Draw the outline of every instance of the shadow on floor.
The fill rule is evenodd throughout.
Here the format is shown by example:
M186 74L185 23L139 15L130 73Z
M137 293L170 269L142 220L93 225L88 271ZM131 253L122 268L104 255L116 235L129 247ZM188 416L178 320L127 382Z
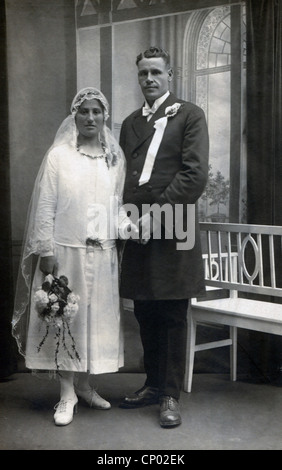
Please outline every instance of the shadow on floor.
M79 402L78 412L70 425L63 427L55 427L53 420L53 407L58 400L59 383L53 379L35 377L28 373L16 373L0 383L0 450L95 450L97 455L104 455L102 451L157 450L161 451L192 450L282 450L282 387L253 381L246 377L239 377L237 382L231 382L227 374L194 374L192 394L182 392L181 403L182 425L173 429L161 429L158 422L159 410L158 405L132 410L123 410L117 406L124 395L141 387L144 381L144 374L120 373L97 376L95 380L98 392L112 403L112 410L100 411L91 409Z

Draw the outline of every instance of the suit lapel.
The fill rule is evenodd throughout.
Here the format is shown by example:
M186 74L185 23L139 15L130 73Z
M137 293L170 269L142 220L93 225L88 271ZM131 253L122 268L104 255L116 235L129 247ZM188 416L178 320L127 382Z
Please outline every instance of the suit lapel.
M170 94L166 100L161 105L153 116L151 120L154 126L155 121L165 116L165 109L169 106L170 106L176 102L176 99L174 95Z
M134 145L135 150L138 147L146 140L152 135L153 135L155 130L153 126L152 119L148 122L147 122L146 118L142 116L142 110L140 114L141 115L136 116L133 122L133 127L137 136L137 139Z
M136 114L133 118L132 125L135 133L139 141L145 131L146 128L148 123L147 124L146 118L142 116L142 107Z
M154 125L155 121L160 118L165 116L165 110L167 106L170 106L176 102L176 97L171 93L166 100L162 104L148 122L146 118L142 116L142 108L140 108L135 116L134 116L132 125L137 137L137 141L136 141L134 146L134 150L138 148L145 141L154 134L155 130Z

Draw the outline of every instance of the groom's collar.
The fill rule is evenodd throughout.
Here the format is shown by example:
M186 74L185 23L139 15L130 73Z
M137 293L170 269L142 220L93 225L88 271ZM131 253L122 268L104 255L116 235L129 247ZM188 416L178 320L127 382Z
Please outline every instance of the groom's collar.
M145 115L149 115L149 119L151 118L152 114L154 114L163 103L169 97L170 93L168 90L166 93L159 98L155 100L151 108L146 100L145 99L145 104L143 108Z

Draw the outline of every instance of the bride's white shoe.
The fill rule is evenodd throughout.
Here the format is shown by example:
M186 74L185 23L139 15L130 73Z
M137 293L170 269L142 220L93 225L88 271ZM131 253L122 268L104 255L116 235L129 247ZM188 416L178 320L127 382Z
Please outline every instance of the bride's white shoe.
M77 396L85 400L86 403L91 407L97 409L104 410L109 409L111 408L111 404L100 396L96 391L95 389L91 388L90 388L86 390L80 390L76 388L75 389Z
M76 395L73 399L68 399L66 400L62 399L56 404L54 408L56 411L54 415L54 420L56 425L58 426L62 426L67 425L72 422L74 412L77 412L77 404L78 400Z

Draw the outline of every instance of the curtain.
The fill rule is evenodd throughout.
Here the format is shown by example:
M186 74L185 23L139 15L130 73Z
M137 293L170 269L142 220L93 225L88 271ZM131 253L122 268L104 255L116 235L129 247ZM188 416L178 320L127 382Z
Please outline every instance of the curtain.
M282 225L282 188L281 121L282 106L281 97L281 8L282 4L281 0L247 0L246 4L247 10L247 137L248 173L248 223Z
M247 157L248 161L247 166L248 179L247 192L247 217L250 224L282 225L282 184L281 119L282 108L281 93L281 10L282 4L281 0L246 0L247 12ZM276 380L281 382L282 377L282 341L280 336L272 335L262 335L258 333L252 333L249 338L254 350L257 344L257 353L255 358L265 375L269 377L271 381ZM276 270L276 278L281 287L282 274L281 246L276 246L277 263Z
M275 175L275 192L274 197L275 201L274 212L274 223L282 226L282 191L281 187L282 183L282 136L281 138L282 130L282 81L282 4L281 0L276 0L276 11L274 14L276 19L275 23L276 41L275 43L274 58L275 71L274 76L274 103L275 107L274 112L274 140L275 164L276 168Z
M183 81L184 77L183 62L183 41L184 33L187 22L187 18L189 17L189 13L185 13L181 15L174 15L153 19L150 22L150 45L160 46L166 49L170 54L172 67L174 71L174 78L171 83L170 90L173 93L179 98L183 98Z
M0 199L1 197L0 212L1 227L0 234L0 282L1 286L0 293L0 303L1 307L0 324L0 379L12 374L16 369L16 350L14 342L11 335L11 322L13 303L13 286L12 267L11 244L11 218L10 195L9 149L8 124L8 95L6 53L5 3L1 1L0 8L0 59L1 67L0 80L2 95L0 106L1 133L0 134L0 177L1 181L0 190Z

